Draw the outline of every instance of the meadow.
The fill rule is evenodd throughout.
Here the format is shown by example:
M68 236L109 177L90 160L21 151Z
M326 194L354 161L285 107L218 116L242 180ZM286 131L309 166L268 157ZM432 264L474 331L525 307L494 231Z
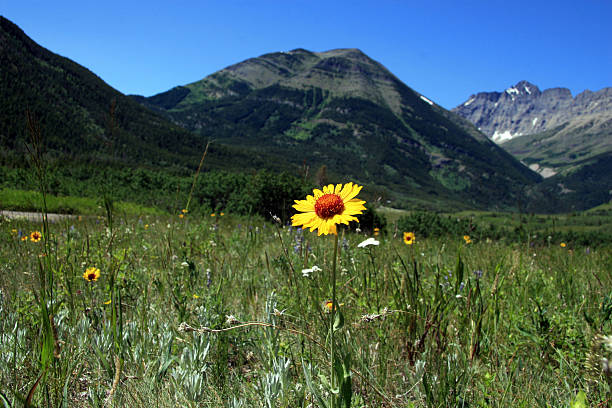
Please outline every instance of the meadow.
M338 257L334 258L334 239L257 216L217 212L203 215L177 211L174 215L121 213L109 207L105 216L87 216L46 225L0 218L0 407L144 406L185 407L535 407L602 407L610 405L612 378L612 260L610 244L587 246L572 241L520 239L520 234L505 240L459 233L425 237L419 231L405 231L400 220L391 220L381 230L338 229ZM415 239L406 243L403 232L415 232ZM330 302L335 281L337 309Z

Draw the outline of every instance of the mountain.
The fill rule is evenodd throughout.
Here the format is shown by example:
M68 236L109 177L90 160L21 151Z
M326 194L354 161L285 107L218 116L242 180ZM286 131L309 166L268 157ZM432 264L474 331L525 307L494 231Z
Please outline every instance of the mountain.
M585 91L573 98L568 88L557 88L540 91L538 87L526 81L522 81L502 92L482 92L472 96L464 103L452 110L469 120L511 154L547 179L530 190L534 203L539 203L538 207L557 211L580 210L609 201L612 197L612 94L612 88L604 88L597 92Z
M325 52L311 52L301 48L286 52L276 52L249 59L221 70L201 80L150 97L132 96L143 105L164 114L176 124L223 144L244 146L284 157L290 162L307 164L314 171L323 167L336 177L386 189L386 197L399 200L410 205L432 206L439 201L463 207L509 208L515 206L524 188L539 181L539 176L529 170L492 142L465 119L444 109L404 84L383 66L357 49L338 49Z
M557 128L571 121L585 122L585 117L596 118L612 118L612 88L605 88L595 92L587 90L581 93L574 98L569 90L565 88L553 88L542 91L536 86L526 81L521 81L502 92L481 92L469 97L467 101L453 109L452 111L467 119L493 140L500 143L513 139L519 136L539 133Z
M144 107L129 97L112 88L88 69L66 58L53 53L34 42L16 25L0 15L0 165L21 165L27 156L25 145L29 138L26 123L26 111L30 112L40 125L45 146L52 158L62 165L69 166L86 163L93 169L100 165L111 164L117 167L151 166L157 168L176 167L193 171L197 166L207 140L172 123L160 114ZM266 163L283 163L282 158L270 159L269 155L221 146L212 146L206 163L229 168L240 169L246 166L260 166Z

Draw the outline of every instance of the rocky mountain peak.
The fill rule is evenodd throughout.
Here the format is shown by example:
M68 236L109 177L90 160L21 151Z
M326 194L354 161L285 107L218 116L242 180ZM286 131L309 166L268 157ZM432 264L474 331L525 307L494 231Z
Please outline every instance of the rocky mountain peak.
M612 114L612 88L605 88L597 92L585 91L574 98L568 88L552 88L542 91L535 85L523 80L514 85L509 87L503 92L483 92L473 95L464 103L453 109L453 111L473 123L484 133L495 142L502 143L519 136L539 133L560 126L576 117L599 113Z

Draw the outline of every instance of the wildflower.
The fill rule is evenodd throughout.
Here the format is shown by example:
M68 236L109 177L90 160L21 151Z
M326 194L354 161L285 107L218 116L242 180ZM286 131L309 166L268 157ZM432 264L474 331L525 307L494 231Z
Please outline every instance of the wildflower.
M182 267L189 267L189 263L185 261L184 260L181 264Z
M88 267L83 274L83 278L90 282L97 281L100 276L100 269L95 267Z
M150 228L149 227L149 224L145 224L144 227L146 229Z
M16 229L12 229L11 232L13 234L17 234L18 232L18 230Z
M195 299L198 299L200 297L196 294L194 294L191 296Z
M360 248L364 248L370 245L374 245L377 246L379 245L379 241L373 238L369 238L356 245Z
M280 224L281 223L281 219L277 216L276 215L272 215L272 217L273 221Z
M211 213L210 215L211 217L215 217L217 215L215 213Z
M311 273L321 271L321 270L318 266L314 265L312 268L306 269L302 269L302 273L303 277L309 277Z
M404 232L403 235L403 240L406 245L413 245L415 242L416 238L414 233L412 232Z
M223 216L225 215L224 212L222 212L218 215Z
M376 227L375 227L373 231L374 232L374 236L378 236L380 231L380 228Z
M42 234L38 231L33 231L30 235L30 240L33 242L39 242L42 238Z
M481 270L476 270L473 272L476 278L476 279L480 279L483 275L483 271Z
M182 214L179 214L179 218L182 218L180 219L184 218L184 214L180 213Z
M393 313L393 311L388 309L389 308L385 307L380 314L368 314L362 315L360 319L362 323L368 323L378 319L385 320L386 316Z
M108 299L110 300L105 301L104 304L107 305L111 304L112 303L112 299Z
M560 247L565 248L566 247L566 243L565 242L561 242L560 245Z
M187 214L188 212L188 210L187 209L183 209L180 211L184 214Z
M333 184L325 186L322 191L318 189L313 189L313 195L308 195L305 200L295 200L293 208L302 212L292 216L292 226L302 226L303 229L310 228L310 231L318 230L318 235L337 234L336 224L347 224L351 221L358 221L355 215L361 214L365 208L363 205L365 201L354 198L361 191L362 187L350 182L344 185L338 183L334 188Z
M468 235L464 235L463 238L466 244L470 244L472 242L470 236Z
M332 311L332 307L334 306L333 302L330 300L326 300L323 305L326 310L330 312ZM341 303L336 306L335 309L338 310L338 306L343 306L344 304L345 303Z
M240 323L240 321L233 315L226 315L226 324L228 325L232 325Z
M30 238L26 235L25 235L21 237L21 241L26 241Z

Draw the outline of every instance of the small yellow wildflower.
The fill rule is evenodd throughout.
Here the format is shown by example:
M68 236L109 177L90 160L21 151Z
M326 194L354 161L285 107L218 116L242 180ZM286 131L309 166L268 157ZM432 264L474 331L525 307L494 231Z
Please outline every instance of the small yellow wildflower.
M194 299L198 299L199 297L199 295L195 294L192 295Z
M221 211L220 216L224 216L225 215L223 211L222 213Z
M38 231L33 231L30 235L30 240L33 242L39 242L42 238L42 234Z
M374 236L378 236L380 231L381 230L377 227L375 227L373 231L374 232Z
M564 248L566 247L566 243L565 242L561 242L560 245L563 249Z
M326 300L323 305L326 310L330 312L332 311L333 303L331 300ZM336 309L337 311L339 306L344 306L344 303L340 303L339 303L337 308L336 306Z
M215 213L211 213L210 215L211 217L215 217L217 215Z
M112 300L110 299L106 301L105 300L104 304L107 305L111 304Z
M184 218L184 214L180 213L182 214L179 214L179 218L182 218L180 219Z
M90 282L97 281L97 280L100 276L100 269L95 267L88 267L83 274L83 278Z
M22 237L21 236L21 241L26 241L30 238L26 235Z
M184 214L187 214L188 212L188 210L187 209L183 209L180 211Z
M404 232L403 235L403 240L406 245L412 245L415 243L416 239L415 234L412 232Z
M472 242L470 236L468 235L464 235L463 238L466 244L470 244Z

